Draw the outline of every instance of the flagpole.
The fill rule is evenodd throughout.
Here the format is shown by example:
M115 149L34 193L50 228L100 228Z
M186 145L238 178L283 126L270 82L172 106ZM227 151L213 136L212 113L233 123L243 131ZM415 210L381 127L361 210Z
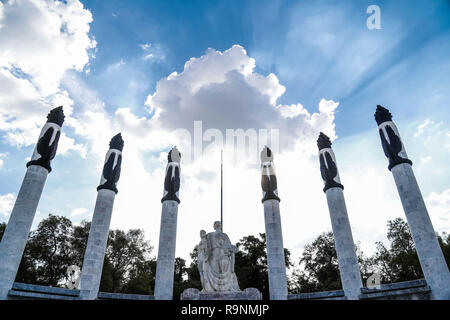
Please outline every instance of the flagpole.
M222 233L223 231L223 150L221 150L221 205L220 209L221 213L221 219Z

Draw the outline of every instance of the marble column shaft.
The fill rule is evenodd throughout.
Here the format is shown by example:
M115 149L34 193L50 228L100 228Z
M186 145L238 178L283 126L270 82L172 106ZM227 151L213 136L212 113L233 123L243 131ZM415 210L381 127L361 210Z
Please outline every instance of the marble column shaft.
M27 241L29 232L31 228L39 202L48 174L48 170L40 166L32 165L28 167L5 231L0 246L0 300L6 300L9 290L12 288L22 257Z
M334 187L327 190L326 194L333 232L339 267L342 286L346 297L351 300L358 300L361 293L362 283L360 271L351 229L342 188Z
M84 257L80 282L80 297L84 300L93 300L97 299L100 285L103 266L109 231L115 197L115 192L108 189L101 189L98 192L93 216L87 245Z
M47 116L47 121L42 128L36 145L30 160L27 164L27 170L13 208L0 245L0 300L4 300L8 299L8 292L12 288L22 257L45 183L48 175L52 171L51 162L55 157L59 140L61 133L61 128L65 118L62 105L51 110Z
M279 203L278 200L270 199L272 200L267 200L263 203L264 209L265 226L266 236L266 243L268 266L269 287L270 295L270 300L286 300L288 295L287 282L285 259L281 222Z
M159 244L156 274L154 295L156 300L172 300L173 296L174 269L176 242L177 226L178 202L173 200L167 200L162 203L162 209L160 229Z
M395 165L391 170L396 184L409 227L411 231L423 273L428 284L432 290L432 295L433 299L442 300L450 300L450 273L437 238L420 190L413 172L411 164L406 163Z

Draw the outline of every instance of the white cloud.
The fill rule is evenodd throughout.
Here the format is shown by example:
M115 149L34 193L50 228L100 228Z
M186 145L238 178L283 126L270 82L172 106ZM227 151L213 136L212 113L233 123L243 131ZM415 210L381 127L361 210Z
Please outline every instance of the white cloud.
M4 162L3 157L4 159L7 155L7 153L0 153L0 170L3 166Z
M162 45L159 44L145 43L144 44L140 44L139 46L142 50L144 54L142 57L143 60L153 62L161 63L165 61L166 59L166 54L167 50L165 47L164 49Z
M95 47L96 43L88 36L89 30L89 25L92 21L92 16L90 12L83 8L83 4L77 0L70 0L65 2L49 0L11 0L4 3L2 7L2 14L0 38L0 65L9 69L16 67L32 78L32 83L46 95L53 94L59 90L59 82L67 69L74 69L81 71L89 61L88 49Z
M76 208L72 210L70 214L72 217L76 216L85 215L90 212L89 211L89 210L85 208Z
M63 104L66 117L70 117L72 113L72 101L66 91L60 89L60 82L65 75L67 70L74 70L81 71L88 65L90 49L95 48L96 42L89 37L89 26L92 21L92 16L90 12L83 8L83 4L77 0L62 1L48 0L10 0L2 3L0 7L0 130L5 132L4 137L7 143L14 146L28 146L34 144L47 114L50 109ZM73 150L79 152L83 156L85 151L83 146L76 144L73 138L63 136L62 143L63 151Z
M13 208L15 200L15 195L11 193L7 193L9 194L0 195L0 215L7 216L10 214Z
M424 132L427 127L434 124L434 121L432 121L429 119L425 119L424 122L417 126L417 129L415 133L414 134L414 138L417 138L423 135Z
M320 131L324 131L334 139L334 111L339 104L332 101L322 100L319 105L319 112L311 114L300 104L290 105L283 105L277 104L278 98L284 93L285 89L274 74L264 76L255 72L255 60L248 56L244 48L235 44L233 47L223 52L210 49L202 56L198 58L191 58L185 65L182 73L173 73L168 77L158 81L155 92L148 96L146 103L150 111L156 113L152 120L158 127L167 130L182 128L192 131L194 121L202 120L204 130L211 128L217 128L223 132L227 129L274 128L280 129L281 147L291 149L299 140L310 147Z
M442 193L431 192L428 197L425 198L426 205L428 210L436 232L450 232L450 189L448 189L441 192Z
M139 46L143 51L147 51L151 46L151 43L143 43L145 44L140 44Z

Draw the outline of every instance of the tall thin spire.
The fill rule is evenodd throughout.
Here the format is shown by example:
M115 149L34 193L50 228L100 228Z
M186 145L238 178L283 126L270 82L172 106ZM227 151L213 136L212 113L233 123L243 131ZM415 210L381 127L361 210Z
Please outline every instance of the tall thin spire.
M223 148L221 151L221 205L220 209L221 213L221 223L222 233L223 231Z

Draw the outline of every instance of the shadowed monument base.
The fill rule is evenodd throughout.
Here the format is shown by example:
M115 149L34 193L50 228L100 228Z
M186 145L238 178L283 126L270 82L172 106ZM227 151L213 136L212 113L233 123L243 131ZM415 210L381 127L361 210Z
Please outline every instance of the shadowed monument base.
M184 290L180 298L182 300L262 300L262 295L260 291L255 288L248 288L242 291L238 292L211 292L213 293L202 292L195 288L189 288Z

